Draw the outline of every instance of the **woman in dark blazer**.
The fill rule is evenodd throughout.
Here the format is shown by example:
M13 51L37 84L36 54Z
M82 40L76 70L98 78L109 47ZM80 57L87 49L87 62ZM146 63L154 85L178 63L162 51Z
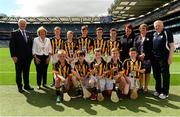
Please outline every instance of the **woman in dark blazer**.
M139 59L144 62L145 68L145 75L144 90L143 87L143 74L140 75L140 81L139 79L140 85L139 90L145 92L143 93L147 93L148 91L148 85L150 77L151 70L151 66L152 50L152 37L148 31L148 26L145 24L141 24L139 28L140 33L134 40L134 47L136 47L138 54L138 59Z
M121 40L122 51L121 54L120 58L122 62L126 59L130 58L129 57L129 49L133 47L133 43L134 41L135 35L133 31L133 26L131 24L127 24L124 26L125 32L125 34Z

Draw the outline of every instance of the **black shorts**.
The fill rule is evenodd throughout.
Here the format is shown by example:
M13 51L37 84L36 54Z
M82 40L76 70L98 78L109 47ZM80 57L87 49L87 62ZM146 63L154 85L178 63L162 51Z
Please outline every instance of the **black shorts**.
M145 68L145 73L151 73L151 61L149 60L145 60L143 61Z

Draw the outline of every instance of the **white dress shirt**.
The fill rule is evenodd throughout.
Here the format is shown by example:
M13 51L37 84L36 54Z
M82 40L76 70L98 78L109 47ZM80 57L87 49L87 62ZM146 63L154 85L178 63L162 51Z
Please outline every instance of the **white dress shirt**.
M45 38L43 42L42 39L39 37L35 37L37 38L34 38L32 51L33 55L44 55L48 56L52 51L50 40L49 38Z

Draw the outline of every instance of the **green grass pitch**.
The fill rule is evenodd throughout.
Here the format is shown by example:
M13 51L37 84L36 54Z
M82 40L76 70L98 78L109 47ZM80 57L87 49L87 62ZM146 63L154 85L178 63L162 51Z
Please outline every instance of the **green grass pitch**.
M55 105L55 98L56 98L54 89L52 88L40 90L40 91L35 88L35 91L27 92L21 94L17 92L17 88L15 84L15 69L13 62L10 57L9 50L8 48L0 48L0 101L1 99L0 106L0 116L68 116L90 116L88 115L95 116L128 116L126 115L133 116L180 116L179 111L180 113L180 54L174 54L173 63L170 68L171 74L171 82L170 95L168 100L161 100L152 96L152 92L154 89L154 80L151 74L150 87L150 92L145 96L141 94L137 100L131 100L126 98L117 103L112 103L108 98L103 102L99 102L81 99L74 99L69 102L64 102L59 105ZM33 87L37 86L36 85L36 72L33 60L32 62L30 73L30 82ZM49 65L48 72L48 86L52 80L52 67L53 66Z

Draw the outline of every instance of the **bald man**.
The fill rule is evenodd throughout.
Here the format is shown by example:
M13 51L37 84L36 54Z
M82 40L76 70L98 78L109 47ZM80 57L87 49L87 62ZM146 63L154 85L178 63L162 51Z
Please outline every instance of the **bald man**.
M158 97L161 99L165 99L168 97L169 93L170 77L170 73L169 69L170 65L172 62L173 53L174 49L174 41L173 36L171 32L167 31L164 29L164 25L162 21L160 20L158 20L154 22L155 33L153 35L153 61L152 59L153 74L156 82L155 89L156 90L153 94L153 95Z
M18 23L19 29L12 32L11 34L11 38L9 46L10 50L10 53L13 61L15 65L16 73L16 81L18 89L18 90L20 93L24 92L23 87L22 80L22 76L23 74L24 88L26 90L32 90L34 89L30 87L29 82L29 73L31 61L33 57L32 54L32 45L33 41L30 35L30 34L26 29L27 24L25 19L19 19Z

